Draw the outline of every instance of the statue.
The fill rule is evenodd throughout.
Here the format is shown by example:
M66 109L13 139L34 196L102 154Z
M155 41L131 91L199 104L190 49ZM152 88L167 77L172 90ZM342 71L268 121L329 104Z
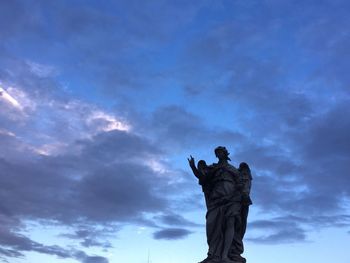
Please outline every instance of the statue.
M241 163L238 170L229 163L230 159L226 147L220 146L215 149L215 155L219 160L218 162L208 166L204 160L200 160L196 167L194 158L191 155L188 160L191 168L194 174L198 179L204 193L207 210L206 217L206 231L208 247L209 247L207 257L199 263L244 263L247 261L241 255L244 249L243 244L243 239L246 229L249 207L252 203L249 195L250 191L252 178L249 167L246 163Z

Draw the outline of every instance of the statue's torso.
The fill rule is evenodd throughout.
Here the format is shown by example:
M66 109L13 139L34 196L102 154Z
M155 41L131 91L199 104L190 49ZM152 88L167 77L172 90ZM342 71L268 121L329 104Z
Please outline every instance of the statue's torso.
M216 203L222 201L240 201L240 193L238 187L237 181L239 180L239 173L237 169L233 166L229 164L214 164L209 168L211 168L212 178L210 183L211 187L211 191L209 195L210 202L214 202Z

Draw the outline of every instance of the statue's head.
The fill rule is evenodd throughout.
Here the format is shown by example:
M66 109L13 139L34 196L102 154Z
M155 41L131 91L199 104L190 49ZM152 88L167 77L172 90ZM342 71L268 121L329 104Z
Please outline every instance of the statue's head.
M215 148L214 153L215 151L215 156L220 160L232 160L229 157L229 153L226 148L227 147L221 146L219 146Z

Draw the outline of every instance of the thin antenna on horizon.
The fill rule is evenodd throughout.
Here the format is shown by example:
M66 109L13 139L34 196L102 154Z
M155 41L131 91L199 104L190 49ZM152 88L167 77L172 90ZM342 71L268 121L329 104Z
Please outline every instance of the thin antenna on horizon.
M148 249L148 259L147 263L151 263L150 260L150 249Z

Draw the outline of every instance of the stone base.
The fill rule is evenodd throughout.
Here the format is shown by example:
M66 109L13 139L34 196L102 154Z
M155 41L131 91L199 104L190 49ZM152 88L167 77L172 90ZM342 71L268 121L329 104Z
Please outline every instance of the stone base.
M237 260L228 259L224 260L221 260L220 263L245 263L246 262L245 258L244 260L239 259L241 260Z
M210 257L208 257L205 259L197 263L246 263L246 259L244 257L240 256L234 256L234 258L226 259L222 259Z
M239 255L234 255L234 256L229 259L233 262L231 263L246 263L246 259L243 257Z
M220 259L211 257L208 256L207 258L197 263L220 263L221 261Z

